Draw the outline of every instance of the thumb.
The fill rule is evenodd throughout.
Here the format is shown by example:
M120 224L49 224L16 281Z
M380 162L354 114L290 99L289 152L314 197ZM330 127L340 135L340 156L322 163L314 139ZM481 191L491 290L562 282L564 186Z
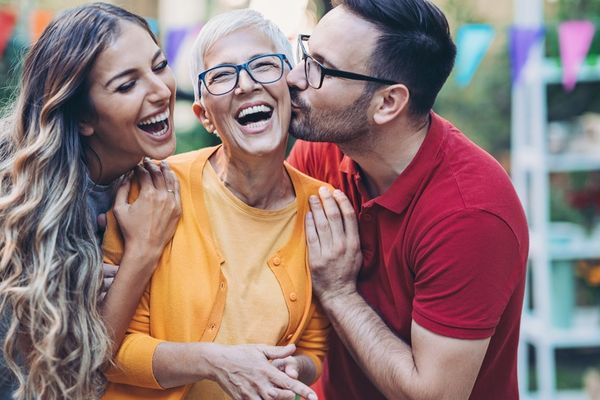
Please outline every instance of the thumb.
M267 358L272 360L275 359L284 358L293 355L296 349L295 344L289 344L285 346L264 346L262 349L263 353Z

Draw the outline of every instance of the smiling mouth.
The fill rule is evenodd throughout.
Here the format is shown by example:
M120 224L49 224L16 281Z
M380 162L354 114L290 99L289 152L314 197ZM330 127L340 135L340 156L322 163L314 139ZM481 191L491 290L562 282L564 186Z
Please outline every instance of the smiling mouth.
M256 128L266 124L271 118L273 114L273 110L270 106L264 105L259 105L246 108L240 111L236 117L238 123L243 126L247 126L252 128Z
M141 129L153 136L158 137L165 135L168 131L169 125L169 119L170 111L168 108L166 111L158 115L149 118L140 122L137 126Z

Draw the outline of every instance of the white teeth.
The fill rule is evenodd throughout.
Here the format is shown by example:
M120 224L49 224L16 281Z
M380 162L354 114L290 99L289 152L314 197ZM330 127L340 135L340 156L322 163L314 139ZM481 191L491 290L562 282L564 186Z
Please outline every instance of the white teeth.
M170 115L170 111L167 107L167 110L164 112L155 116L146 119L140 122L139 125L147 125L166 120Z
M251 114L261 112L269 112L273 109L265 105L256 105L258 106L253 106L246 108L242 110L238 113L237 118L241 118L249 114Z
M246 127L248 127L252 129L255 129L260 128L268 124L268 121L264 120L266 121L262 121L251 123L246 125Z
M149 132L152 136L159 137L160 137L167 133L168 129L168 126L165 124L164 128L157 132Z

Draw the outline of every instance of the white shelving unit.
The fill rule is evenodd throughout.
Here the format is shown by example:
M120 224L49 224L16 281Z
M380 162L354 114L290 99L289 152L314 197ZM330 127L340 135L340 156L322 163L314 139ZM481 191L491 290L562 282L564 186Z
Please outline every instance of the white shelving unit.
M522 324L519 363L520 391L523 399L556 400L581 400L586 398L582 391L558 391L556 387L556 349L600 347L600 323L589 324L590 316L585 311L575 309L571 325L562 328L553 321L552 307L556 305L555 280L556 265L563 265L563 272L569 273L570 268L574 271L575 260L600 258L600 234L596 239L583 235L577 240L567 237L563 244L550 235L550 173L600 170L600 155L552 154L548 153L546 85L561 83L561 69L556 60L545 59L543 42L531 50L529 61L522 72L520 82L512 87L512 178L527 213L531 238L529 263L532 293L526 293L526 306L531 295L535 307L530 311L525 307ZM543 0L513 0L516 25L535 28L544 25ZM534 347L537 360L535 374L537 385L537 392L529 392L527 344ZM579 81L600 81L600 63L593 66L585 65L578 75Z

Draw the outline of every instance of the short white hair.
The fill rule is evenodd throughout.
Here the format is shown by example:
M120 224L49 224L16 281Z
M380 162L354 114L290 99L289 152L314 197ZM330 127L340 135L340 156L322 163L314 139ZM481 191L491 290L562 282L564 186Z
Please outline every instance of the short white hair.
M286 36L273 22L266 18L260 12L250 9L239 9L217 15L209 20L202 28L195 40L190 53L190 71L192 83L194 90L195 101L200 101L200 90L198 78L199 74L206 69L204 62L205 55L218 40L236 31L244 29L253 29L264 34L273 44L277 52L285 54L291 64L294 65L294 60L292 48Z

